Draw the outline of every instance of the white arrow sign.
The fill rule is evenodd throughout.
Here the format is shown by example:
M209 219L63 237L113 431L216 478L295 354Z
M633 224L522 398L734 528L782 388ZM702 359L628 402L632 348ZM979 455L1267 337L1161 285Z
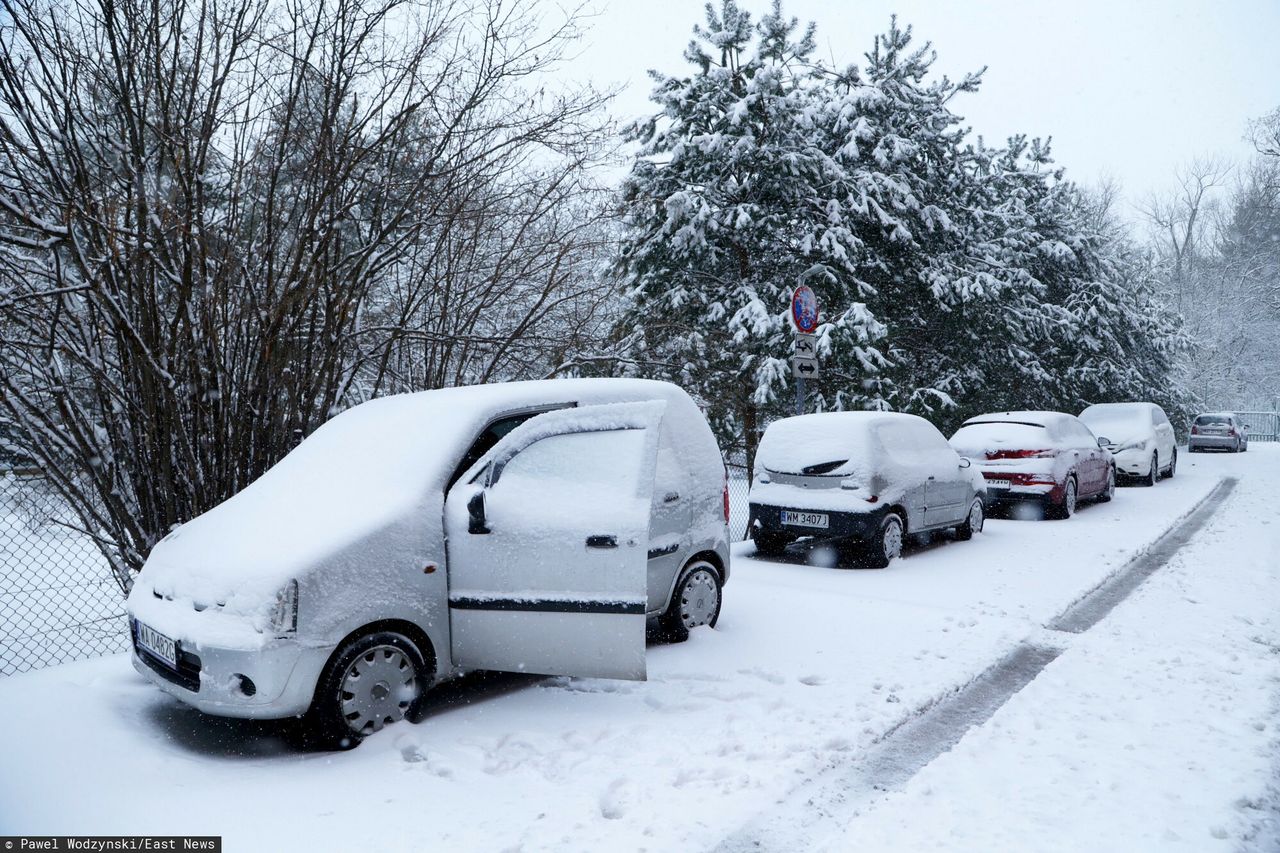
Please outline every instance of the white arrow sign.
M792 373L794 377L805 379L814 379L818 378L820 374L818 361L816 358L796 355L791 358Z

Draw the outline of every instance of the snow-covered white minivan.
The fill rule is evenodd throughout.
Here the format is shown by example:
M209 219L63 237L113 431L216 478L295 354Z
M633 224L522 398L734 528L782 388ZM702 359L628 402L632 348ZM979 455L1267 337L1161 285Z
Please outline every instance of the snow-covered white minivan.
M128 597L136 669L176 698L212 715L257 718L305 717L303 729L315 743L345 747L417 710L427 687L464 669L644 679L647 619L670 638L683 639L693 627L716 624L729 571L726 472L713 434L691 397L672 384L644 380L568 379L454 388L375 399L329 420L268 472L231 499L176 529L153 548Z

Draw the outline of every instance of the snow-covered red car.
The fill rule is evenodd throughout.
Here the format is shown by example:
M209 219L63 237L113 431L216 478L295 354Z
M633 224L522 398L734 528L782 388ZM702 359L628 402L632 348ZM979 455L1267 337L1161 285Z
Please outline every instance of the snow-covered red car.
M767 428L756 455L756 475L750 491L750 531L759 552L766 555L780 555L789 544L805 536L848 545L859 562L881 568L899 555L905 535L954 528L959 539L969 539L984 526L983 481L969 461L958 455L934 425L915 415L881 412L835 412L797 416L776 421Z
M1110 501L1114 495L1116 482L1115 464L1110 453L1080 419L1066 413L1039 411L1014 411L980 415L965 422L950 439L951 446L959 453L973 460L985 479L989 503L1035 502L1051 517L1067 518L1074 514L1079 500Z
M375 399L334 417L244 491L175 530L153 548L128 598L136 669L161 688L204 712L232 717L279 718L305 715L305 729L317 743L345 747L413 712L429 685L464 669L644 679L647 625L679 641L694 627L716 624L729 571L726 476L719 449L705 418L687 394L672 384L642 380L578 379L455 388Z
M1177 448L1174 430L1166 414L1159 405L1148 402L1123 402L1091 405L1082 411L1079 417L1094 433L1113 455L1118 475L1136 479L1141 485L1154 486L1162 476L1172 478L1176 472L1177 460Z

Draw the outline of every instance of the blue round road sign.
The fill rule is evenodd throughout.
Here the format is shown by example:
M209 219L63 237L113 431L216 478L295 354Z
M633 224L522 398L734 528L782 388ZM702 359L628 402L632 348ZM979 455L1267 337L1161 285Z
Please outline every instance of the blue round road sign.
M814 332L818 324L818 304L816 296L810 287L806 285L799 285L793 292L791 306L793 322L798 331L807 334Z

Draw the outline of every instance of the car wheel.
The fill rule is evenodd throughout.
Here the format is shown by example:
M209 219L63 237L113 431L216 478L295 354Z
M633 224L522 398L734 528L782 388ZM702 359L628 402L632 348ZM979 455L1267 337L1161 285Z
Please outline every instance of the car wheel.
M1149 472L1140 482L1144 486L1151 487L1157 484L1159 478L1158 457L1154 452L1151 460Z
M890 512L885 517L875 535L862 547L862 562L870 568L886 568L894 558L900 556L904 537L904 530L901 518L895 512Z
M718 619L722 603L722 588L719 571L708 560L695 560L686 567L682 576L676 585L667 609L658 620L661 637L671 642L685 642L693 628L704 626L714 627Z
M1116 489L1116 474L1113 466L1109 466L1108 471L1107 481L1103 491L1097 497L1098 502L1110 502L1114 497Z
M1163 473L1164 478L1170 479L1173 478L1176 472L1177 462L1178 456L1176 446L1172 451L1172 457L1167 471Z
M793 540L789 535L780 533L772 533L761 531L755 531L752 538L755 545L757 554L768 557L778 557L783 555L787 546Z
M984 507L980 498L975 498L971 505L967 518L961 525L957 526L955 534L958 541L970 541L974 534L982 531L985 519Z
M324 749L352 749L367 736L381 730L384 726L404 719L420 703L429 675L422 653L410 639L399 633L381 631L354 639L333 658L322 674L312 705L302 720L302 738L307 746Z
M1051 518L1060 519L1068 519L1075 513L1078 500L1078 491L1077 482L1075 476L1069 476L1064 487L1062 501L1050 505L1048 514Z

